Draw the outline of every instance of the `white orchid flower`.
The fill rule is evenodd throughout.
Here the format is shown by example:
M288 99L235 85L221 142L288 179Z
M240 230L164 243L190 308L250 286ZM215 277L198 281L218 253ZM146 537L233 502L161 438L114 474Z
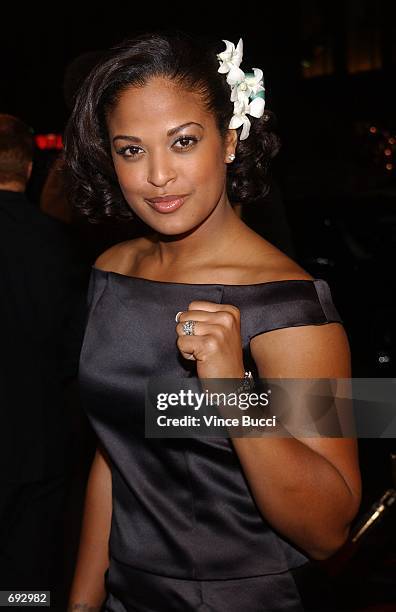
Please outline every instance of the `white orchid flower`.
M249 104L248 97L242 100L238 100L234 102L234 113L230 121L229 126L230 129L236 129L243 126L240 136L240 140L244 140L248 137L250 130L250 121L246 114L249 108Z
M263 115L265 107L265 102L264 98L260 97L256 97L251 101L249 105L249 109L247 112L252 116L259 118Z
M220 67L217 71L224 74L229 72L233 67L239 68L242 61L243 53L243 42L241 38L238 43L236 49L234 44L226 40L222 40L226 45L226 49L221 53L217 55L220 62Z
M245 99L245 98L249 99L249 95L250 93L248 84L244 81L246 80L244 79L235 85L234 85L231 90L231 95L230 100L233 102L240 101L242 104Z
M229 124L229 129L236 129L243 126L240 136L240 140L244 140L249 136L251 123L246 114L259 118L263 115L265 107L265 99L259 96L255 98L249 103L249 98L245 94L245 97L239 99L234 102L234 112Z
M259 69L253 68L254 74L250 73L246 74L241 70L240 71L241 74L238 82L233 85L231 93L231 101L235 102L235 101L239 99L243 100L244 96L252 97L256 95L261 91L265 91L263 84L263 72Z
M263 71L257 68L253 68L253 74L245 74L245 81L250 90L249 95L257 95L260 91L264 91L263 82Z
M231 66L226 79L231 88L233 88L236 86L240 83L245 81L245 74L242 69L236 66L232 65Z
M248 114L254 117L259 118L263 115L265 106L264 92L263 73L261 69L253 68L253 72L245 74L240 67L243 55L243 41L240 39L236 48L233 43L223 40L226 45L226 50L217 55L220 62L219 73L227 74L227 82L230 86L231 90L230 100L234 103L234 112L229 124L229 129L236 129L242 126L240 140L246 139L249 135L251 125Z

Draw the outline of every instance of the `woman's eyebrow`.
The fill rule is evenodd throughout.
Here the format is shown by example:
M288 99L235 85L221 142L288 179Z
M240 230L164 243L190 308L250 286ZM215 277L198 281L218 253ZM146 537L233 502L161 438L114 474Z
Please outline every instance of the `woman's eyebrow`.
M194 122L187 122L177 127L170 129L167 133L168 136L172 136L173 135L184 128L191 125L196 125L204 129L202 125L200 123Z
M184 128L191 125L196 125L204 129L202 125L200 123L194 122L188 122L181 125L171 129L167 132L167 136L171 136L173 135ZM126 140L132 142L141 143L142 141L141 139L135 136L127 135L118 135L113 138L113 144L117 139L121 139Z

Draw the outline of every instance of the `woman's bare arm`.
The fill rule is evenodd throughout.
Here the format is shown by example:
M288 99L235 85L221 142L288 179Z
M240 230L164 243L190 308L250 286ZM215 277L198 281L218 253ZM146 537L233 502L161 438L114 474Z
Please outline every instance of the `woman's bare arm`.
M68 612L76 611L83 612L99 612L106 595L104 580L104 574L109 565L108 543L110 531L112 508L112 489L111 472L106 455L103 449L98 445L92 464L87 484L82 525L76 566L69 599Z
M262 513L272 525L316 559L325 559L341 547L348 535L350 524L358 510L361 497L361 485L356 438L307 437L301 440L290 437L254 438L246 437L232 439L257 503ZM349 343L344 329L338 322L325 325L293 327L273 331L254 337L251 342L252 354L258 368L259 376L265 379L288 378L324 379L350 378L351 372Z

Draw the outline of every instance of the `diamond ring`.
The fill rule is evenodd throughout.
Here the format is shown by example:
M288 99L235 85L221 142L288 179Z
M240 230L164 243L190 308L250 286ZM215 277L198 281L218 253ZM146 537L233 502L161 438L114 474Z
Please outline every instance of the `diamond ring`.
M185 335L194 335L194 329L195 321L191 320L188 320L182 324L183 326L183 331Z

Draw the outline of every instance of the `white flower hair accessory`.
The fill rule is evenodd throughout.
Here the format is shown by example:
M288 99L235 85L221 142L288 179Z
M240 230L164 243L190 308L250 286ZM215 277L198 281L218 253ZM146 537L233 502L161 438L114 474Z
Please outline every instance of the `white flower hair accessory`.
M229 124L229 129L235 129L243 125L239 140L245 140L249 135L251 124L247 114L257 118L261 117L264 112L265 104L263 74L262 70L253 67L253 73L245 73L240 67L243 55L243 41L240 39L236 48L234 44L226 40L222 40L226 45L226 49L217 55L220 63L218 73L227 74L227 82L230 86L231 90L230 100L234 103L234 112Z

